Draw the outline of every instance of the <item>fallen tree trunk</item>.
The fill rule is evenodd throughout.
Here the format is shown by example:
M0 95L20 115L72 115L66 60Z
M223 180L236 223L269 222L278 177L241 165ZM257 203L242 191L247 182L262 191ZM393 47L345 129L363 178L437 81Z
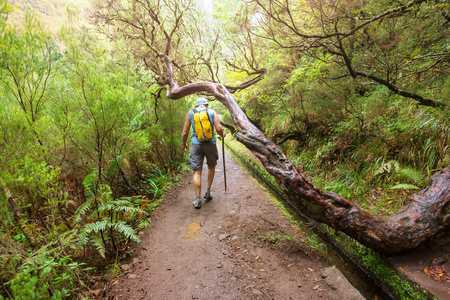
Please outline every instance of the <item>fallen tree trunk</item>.
M414 249L439 233L450 228L450 166L440 171L433 176L427 188L411 196L408 203L400 212L387 218L376 217L361 209L346 199L335 193L321 190L308 180L274 143L267 138L257 127L252 124L239 106L230 92L222 84L207 82L201 82L193 83L180 87L173 76L170 60L166 56L166 61L169 72L169 88L166 95L171 99L178 99L199 92L210 94L227 107L237 128L236 138L248 148L261 162L264 167L276 180L283 191L300 212L316 220L345 233L366 246L385 254L399 253Z

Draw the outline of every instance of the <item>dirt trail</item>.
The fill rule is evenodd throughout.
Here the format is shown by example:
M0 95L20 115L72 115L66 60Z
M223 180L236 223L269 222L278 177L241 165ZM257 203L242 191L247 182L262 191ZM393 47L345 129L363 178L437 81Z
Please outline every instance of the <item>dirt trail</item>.
M181 180L179 185L171 190L152 216L152 225L141 234L142 242L136 246L131 262L121 266L125 271L111 283L111 288L106 295L105 299L336 299L335 292L322 281L321 270L327 267L325 259L316 255L306 253L301 232L291 226L265 192L227 153L227 192L224 191L222 161L220 157L212 190L213 200L204 204L199 210L193 208L194 194L191 173L187 172ZM203 174L202 182L203 194L206 186L206 174Z

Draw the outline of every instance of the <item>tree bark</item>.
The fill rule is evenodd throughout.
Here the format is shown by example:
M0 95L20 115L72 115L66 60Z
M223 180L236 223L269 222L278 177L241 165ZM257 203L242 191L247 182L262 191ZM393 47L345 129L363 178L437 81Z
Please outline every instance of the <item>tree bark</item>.
M230 124L226 123L221 120L220 123L221 125L229 130L232 135L234 135L236 132L236 130L234 126Z
M178 99L199 92L210 94L228 108L238 131L236 135L237 140L244 144L261 162L264 167L276 180L280 187L300 212L315 220L328 225L347 234L364 245L385 254L399 253L414 249L442 231L450 229L450 166L436 173L432 178L427 188L410 196L409 202L398 213L387 218L381 218L370 214L336 193L321 190L305 177L277 146L270 140L255 126L251 123L230 92L222 84L207 82L201 82L193 83L180 87L174 79L170 59L166 57L169 74L167 96L171 99Z

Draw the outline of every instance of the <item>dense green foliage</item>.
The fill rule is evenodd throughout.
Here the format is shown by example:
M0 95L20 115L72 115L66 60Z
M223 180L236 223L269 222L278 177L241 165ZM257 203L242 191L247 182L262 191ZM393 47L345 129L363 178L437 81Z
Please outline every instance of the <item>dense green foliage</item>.
M181 129L188 103L181 101L175 103L158 94L159 90L150 72L140 69L126 50L127 44L119 40L112 44L102 43L85 29L73 22L63 27L58 39L51 36L32 13L27 13L22 26L7 25L7 15L16 8L1 0L0 25L0 160L0 206L1 224L0 229L1 297L11 297L15 299L60 299L85 291L95 281L96 267L114 263L125 254L131 241L139 241L138 231L150 223L149 213L159 201L164 191L176 177L183 155L181 151Z
M251 32L254 59L269 70L258 87L239 92L236 97L252 121L277 142L286 154L320 187L340 194L376 214L391 214L402 206L408 194L426 186L430 175L450 163L450 111L448 107L450 99L449 55L450 51L450 25L448 12L450 8L448 1L426 1L404 9L400 12L370 23L353 34L340 38L332 35L346 33L381 13L410 2L372 1L372 3L359 1L300 1L295 4L287 2L254 0L247 5L236 7L243 13L231 18L243 26L229 28L230 32L245 37L246 33ZM430 107L413 98L417 95L443 105L439 108ZM237 72L228 74L228 80L232 83L240 82L244 73ZM392 90L391 85L412 93L414 97L407 97ZM362 75L352 76L353 71L372 75L376 80ZM241 38L241 45L249 47L249 39ZM389 83L384 85L380 78Z

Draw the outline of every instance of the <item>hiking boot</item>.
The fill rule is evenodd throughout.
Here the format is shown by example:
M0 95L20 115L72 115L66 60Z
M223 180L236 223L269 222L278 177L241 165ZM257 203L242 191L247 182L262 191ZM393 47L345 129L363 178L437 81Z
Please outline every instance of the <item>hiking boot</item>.
M204 196L205 200L207 201L211 201L213 198L210 192L206 192Z
M194 208L199 209L200 209L202 205L202 201L201 198L197 198L193 203Z

